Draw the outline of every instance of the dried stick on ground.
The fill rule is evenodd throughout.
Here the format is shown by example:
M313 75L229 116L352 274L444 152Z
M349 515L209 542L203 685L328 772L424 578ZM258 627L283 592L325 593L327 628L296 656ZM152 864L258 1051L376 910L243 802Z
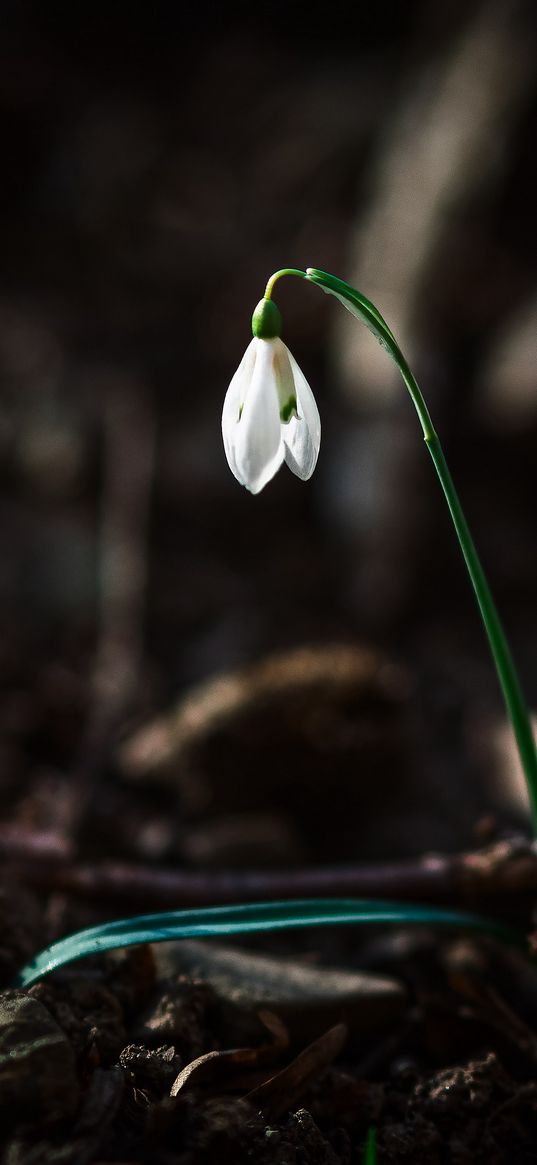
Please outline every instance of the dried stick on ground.
M23 853L20 837L17 851L12 838L3 840L0 832L0 848L19 880L42 891L59 891L136 910L177 908L277 898L342 896L424 901L449 901L494 911L516 897L521 910L529 906L537 891L537 853L534 845L524 839L505 840L478 851L448 855L436 854L399 862L268 871L228 871L205 873L112 862L97 864L71 862L62 855L52 862L49 852L40 853L30 847Z

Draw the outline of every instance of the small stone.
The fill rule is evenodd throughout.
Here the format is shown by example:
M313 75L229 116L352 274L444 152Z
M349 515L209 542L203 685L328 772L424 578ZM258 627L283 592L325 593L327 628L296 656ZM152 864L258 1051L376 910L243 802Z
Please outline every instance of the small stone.
M403 1013L407 995L402 984L393 978L323 966L313 967L293 959L272 957L225 946L192 941L179 944L163 944L156 948L157 968L206 982L219 1002L224 1021L227 1012L236 1039L247 1044L267 1035L256 1015L263 1010L275 1013L287 1027L293 1042L308 1042L338 1022L346 1023L352 1035L361 1035L391 1023Z
M7 991L0 998L0 1107L4 1120L14 1124L23 1120L26 1125L42 1121L51 1125L75 1112L79 1101L80 1089L76 1071L74 1051L69 1041L47 1008L35 998L18 991Z
M142 1045L132 1044L123 1049L119 1058L119 1063L129 1079L136 1087L159 1097L169 1092L171 1085L183 1066L181 1057L176 1054L174 1046L165 1045L154 1050L149 1050Z
M28 994L43 1004L54 1017L74 1048L77 1056L84 1055L90 1046L95 1045L102 1062L113 1062L127 1042L125 1027L124 1011L117 993L109 989L105 983L88 977L61 981L45 979L33 985Z

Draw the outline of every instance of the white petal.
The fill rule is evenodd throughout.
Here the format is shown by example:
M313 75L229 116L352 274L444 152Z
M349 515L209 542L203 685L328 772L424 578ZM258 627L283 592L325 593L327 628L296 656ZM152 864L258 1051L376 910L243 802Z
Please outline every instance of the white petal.
M294 474L303 480L309 479L315 468L320 447L321 429L320 417L312 391L301 370L290 352L288 353L294 379L295 390L297 399L298 417L293 417L282 429L285 446L285 461Z
M246 393L239 423L236 425L234 447L235 470L238 480L254 494L259 492L271 479L282 464L284 456L284 447L282 438L277 390L274 368L274 341L257 339L255 353L255 364L252 377Z
M222 416L222 432L224 447L229 466L236 478L243 484L236 467L235 448L241 407L244 403L248 389L252 379L256 359L257 343L255 337L248 346L239 366L230 383L224 401Z

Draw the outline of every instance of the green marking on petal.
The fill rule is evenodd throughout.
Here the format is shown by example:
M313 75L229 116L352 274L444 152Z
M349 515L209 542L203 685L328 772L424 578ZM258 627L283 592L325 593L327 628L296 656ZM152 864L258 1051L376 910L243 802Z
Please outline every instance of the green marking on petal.
M280 418L283 423L288 423L291 419L294 416L298 418L297 405L297 401L296 396L292 395L280 408Z

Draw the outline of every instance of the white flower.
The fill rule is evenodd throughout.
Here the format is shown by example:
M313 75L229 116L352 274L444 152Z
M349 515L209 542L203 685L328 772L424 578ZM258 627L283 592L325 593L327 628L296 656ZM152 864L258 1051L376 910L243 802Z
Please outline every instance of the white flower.
M305 481L314 471L320 447L320 418L312 392L303 374L286 346L278 336L267 338L255 337L251 342L230 384L225 398L222 417L222 434L228 463L237 480L253 494L258 494L272 478L285 460L292 472Z

